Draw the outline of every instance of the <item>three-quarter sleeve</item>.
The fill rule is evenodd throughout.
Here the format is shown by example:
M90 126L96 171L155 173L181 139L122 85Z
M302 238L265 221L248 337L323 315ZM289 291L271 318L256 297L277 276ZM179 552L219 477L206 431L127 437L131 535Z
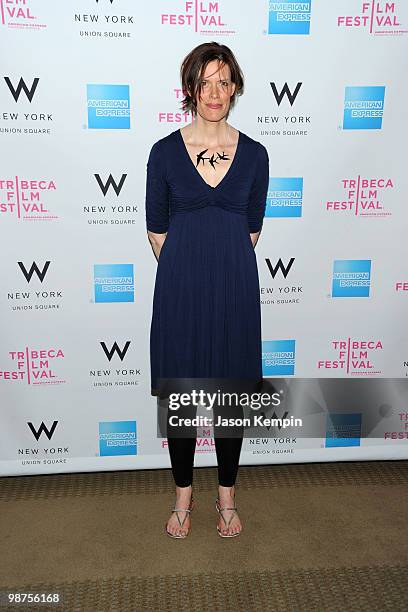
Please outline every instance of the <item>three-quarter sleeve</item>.
M147 163L146 182L146 194L145 201L146 223L147 230L156 233L165 233L168 231L169 219L169 193L168 184L166 178L165 161L159 140L152 146Z
M249 232L251 233L255 233L261 230L263 223L266 205L266 201L269 183L269 159L267 150L264 145L259 143L256 164L255 176L250 195L247 212Z

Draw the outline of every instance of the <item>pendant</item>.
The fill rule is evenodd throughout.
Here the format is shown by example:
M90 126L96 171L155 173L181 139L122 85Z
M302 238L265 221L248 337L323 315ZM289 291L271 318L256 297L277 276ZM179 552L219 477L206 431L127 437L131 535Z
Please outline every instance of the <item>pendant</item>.
M220 160L227 160L231 159L224 153L225 152L221 153L212 154L211 157L204 157L204 154L209 150L207 149L204 150L195 156L197 157L196 169L201 161L202 161L204 165L205 160L208 160L211 166L215 169L215 164Z

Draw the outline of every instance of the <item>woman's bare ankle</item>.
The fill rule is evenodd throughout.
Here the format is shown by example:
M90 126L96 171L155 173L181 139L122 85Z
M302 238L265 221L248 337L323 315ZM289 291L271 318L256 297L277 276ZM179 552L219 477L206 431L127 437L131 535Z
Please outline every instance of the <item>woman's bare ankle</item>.
M219 495L227 497L228 496L234 497L235 493L235 486L236 485L228 486L218 485Z
M188 499L191 497L192 493L192 486L191 484L185 487L180 487L176 485L176 495L177 499Z

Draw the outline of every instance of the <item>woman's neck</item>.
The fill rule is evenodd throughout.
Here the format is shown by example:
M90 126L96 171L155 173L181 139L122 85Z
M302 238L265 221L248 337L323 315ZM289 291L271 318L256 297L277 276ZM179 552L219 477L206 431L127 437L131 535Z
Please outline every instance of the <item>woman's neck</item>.
M207 121L200 116L198 116L190 125L183 129L183 134L186 134L187 140L189 144L193 145L195 144L205 146L209 148L213 148L221 145L225 146L229 144L233 144L236 130L229 125L225 119L218 121Z

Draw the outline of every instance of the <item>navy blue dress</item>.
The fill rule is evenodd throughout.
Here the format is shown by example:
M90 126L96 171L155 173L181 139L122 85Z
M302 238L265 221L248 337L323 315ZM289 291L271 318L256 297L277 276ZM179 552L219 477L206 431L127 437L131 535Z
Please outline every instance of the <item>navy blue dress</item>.
M159 378L249 378L262 381L261 342L261 319L258 271L255 253L249 234L259 231L263 224L269 177L269 162L267 149L241 131L232 164L222 181L214 188L205 182L190 158L179 129L156 142L151 148L147 165L146 200L146 226L149 231L167 234L159 256L153 299L153 307L150 334L151 394L158 395Z

